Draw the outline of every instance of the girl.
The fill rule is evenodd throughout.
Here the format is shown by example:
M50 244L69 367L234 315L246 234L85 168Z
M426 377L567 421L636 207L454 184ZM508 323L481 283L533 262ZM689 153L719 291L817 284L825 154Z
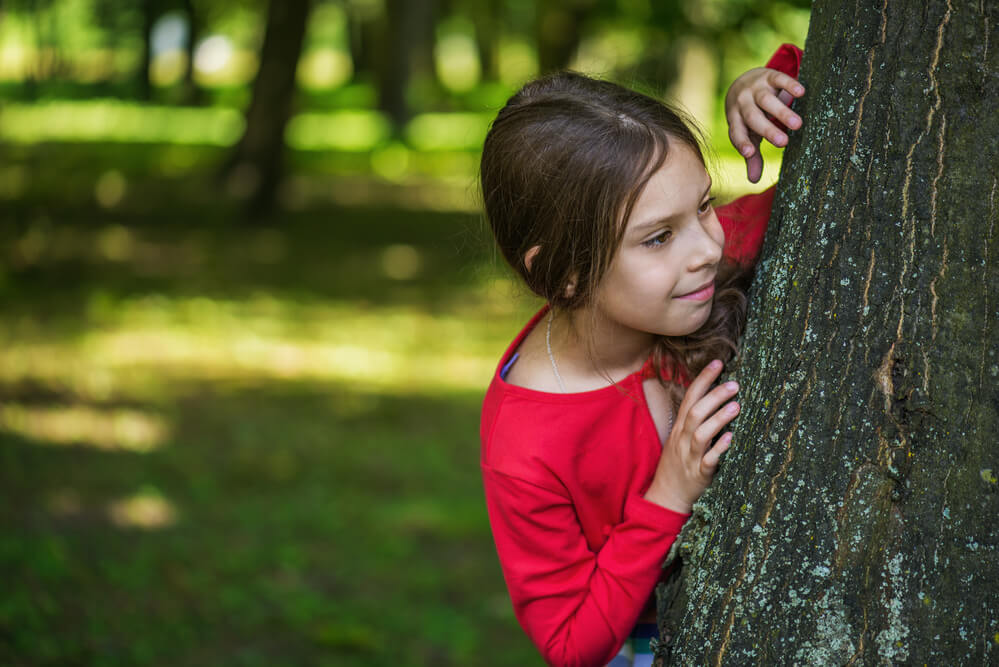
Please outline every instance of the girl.
M774 190L713 209L710 182L696 137L683 119L660 102L612 84L564 72L529 83L500 110L485 141L480 169L486 213L505 259L548 304L526 325L502 358L485 399L481 421L482 467L488 511L500 561L518 620L550 665L604 665L614 658L640 620L654 622L648 603L669 549L730 444L731 432L714 439L739 412L734 381L711 388L734 351L744 316L744 294L730 286L734 269L748 269L758 254ZM801 51L785 44L765 67L748 71L734 82L725 101L731 139L747 161L750 180L758 180L762 164L757 150L761 134L777 145L787 144L782 126L798 129L802 121L785 103L805 92L795 78Z

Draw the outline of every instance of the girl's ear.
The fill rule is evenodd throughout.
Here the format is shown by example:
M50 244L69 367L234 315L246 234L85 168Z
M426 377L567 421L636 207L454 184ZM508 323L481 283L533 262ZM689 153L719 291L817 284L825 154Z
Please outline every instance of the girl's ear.
M573 272L573 274L565 288L565 295L567 298L571 298L575 295L577 274Z
M534 259L540 251L541 247L540 245L535 245L530 248L524 255L524 264L528 272L531 272L532 264Z

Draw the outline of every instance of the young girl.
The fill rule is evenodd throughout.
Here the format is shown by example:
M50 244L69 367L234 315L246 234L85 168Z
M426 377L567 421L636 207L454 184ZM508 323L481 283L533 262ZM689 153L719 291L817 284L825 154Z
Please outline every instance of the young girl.
M486 212L503 255L532 290L548 300L504 353L485 399L481 421L482 467L488 511L500 561L518 620L550 665L605 665L615 657L632 632L650 634L636 622L655 622L648 605L667 553L731 441L731 432L718 436L739 411L734 381L711 388L734 349L744 317L744 293L728 285L734 270L750 268L759 252L774 190L713 209L709 178L697 140L685 121L662 103L619 86L564 72L529 83L499 112L485 141L480 172ZM732 141L747 160L750 180L758 181L762 164L757 149L761 135L776 145L787 144L781 125L796 130L802 121L785 103L805 93L796 78L801 51L785 44L767 65L740 76L728 91L726 107Z

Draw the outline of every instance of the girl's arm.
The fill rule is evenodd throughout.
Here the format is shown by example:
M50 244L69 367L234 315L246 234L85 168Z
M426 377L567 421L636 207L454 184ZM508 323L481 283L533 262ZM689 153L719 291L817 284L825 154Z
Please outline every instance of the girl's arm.
M633 494L625 500L622 522L611 528L606 540L597 553L589 549L574 505L564 492L529 482L483 465L484 486L494 540L517 619L548 664L561 667L605 665L613 658L635 625L660 576L662 563L687 518Z

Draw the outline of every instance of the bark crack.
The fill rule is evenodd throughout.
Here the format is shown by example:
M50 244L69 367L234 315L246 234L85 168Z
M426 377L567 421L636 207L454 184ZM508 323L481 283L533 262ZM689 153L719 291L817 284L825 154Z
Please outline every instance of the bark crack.
M862 307L866 310L869 304L868 298L870 286L872 281L873 272L875 263L875 253L873 247L871 250L871 257L863 290L862 297Z
M785 440L786 448L786 455L779 471L772 478L766 507L758 523L761 528L765 528L776 504L778 482L785 476L794 456L792 441L794 434L792 429ZM735 589L740 587L745 578L747 567L748 556L752 547L751 542L747 540L746 547L743 552L742 566L735 582L727 589L721 608L724 609L730 605ZM720 667L730 639L735 620L735 607L732 605L725 626L725 631L717 655L715 662L716 667ZM793 424L800 423L801 412L805 402L813 388L815 380L815 368L813 367L810 378L806 382L796 408L794 418L788 423ZM766 535L763 542L763 555L757 568L756 574L758 575L762 567L766 564L769 553L769 535Z
M939 83L936 77L935 73L939 63L939 56L943 46L944 29L949 22L952 11L951 1L947 0L947 8L944 17L937 29L937 39L932 54L928 72L930 87L934 95L934 101L927 114L925 126L906 154L905 175L902 191L902 216L903 222L910 221L909 246L909 255L908 260L903 262L899 285L902 289L904 279L914 261L915 251L915 218L909 220L909 192L913 171L913 156L916 149L931 129L936 112L940 108L942 101L939 90ZM901 337L905 314L904 303L900 310L900 318L897 336Z
M873 73L873 65L875 53L878 46L876 45L869 50L867 64L868 69L865 84L865 88L859 99L857 116L855 122L855 130L851 148L850 155L856 154L857 145L863 114L865 100L872 87ZM887 5L889 0L884 0L881 12L881 40L880 44L883 45L886 41ZM846 177L849 171L844 171L844 184Z
M937 197L937 186L943 172L943 167L945 148L944 136L946 131L947 123L946 115L942 113L940 128L938 132L937 173L932 182L930 199L931 205L931 215L930 219L931 225L931 236L935 238L936 207Z
M942 540L945 523L947 522L947 515L946 517L948 492L947 484L950 476L954 468L950 467L947 472L943 484L943 498L938 534L934 542L934 548L933 559L934 567L938 567L938 556L939 546Z

